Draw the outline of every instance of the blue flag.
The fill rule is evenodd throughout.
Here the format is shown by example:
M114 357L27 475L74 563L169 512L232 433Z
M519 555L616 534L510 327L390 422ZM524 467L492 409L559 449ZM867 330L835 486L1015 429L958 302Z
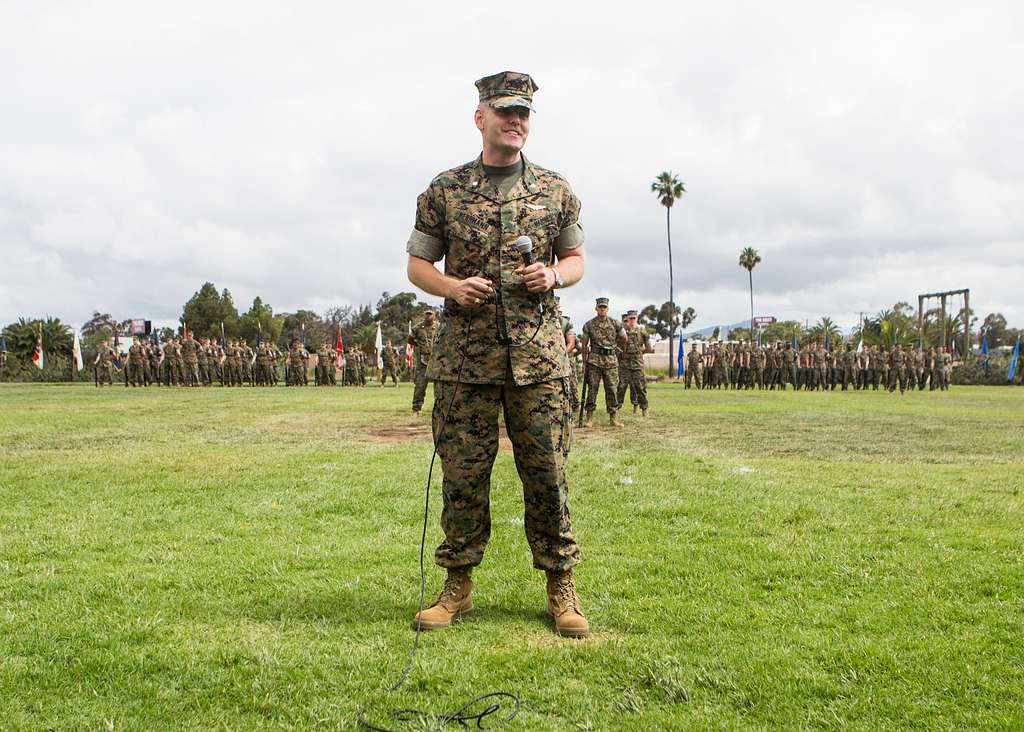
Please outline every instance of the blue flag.
M830 350L830 344L829 339L827 334L826 333L824 340L824 350L827 352L831 351Z
M989 348L987 340L987 335L983 335L981 347L982 366L983 372L987 377L989 362Z
M798 344L796 334L794 333L792 337L792 349L794 350L798 350Z
M1012 382L1015 376L1021 351L1021 338L1019 335L1012 354L1011 361L1007 377L1007 380Z
M6 336L0 335L0 351L8 351L7 345L7 341Z
M681 337L679 343L678 355L677 376L682 377L684 370L684 345L685 339Z

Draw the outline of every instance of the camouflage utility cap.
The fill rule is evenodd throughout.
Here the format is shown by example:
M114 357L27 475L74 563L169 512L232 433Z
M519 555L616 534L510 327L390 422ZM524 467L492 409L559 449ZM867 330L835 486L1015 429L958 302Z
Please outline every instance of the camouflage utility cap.
M597 297L596 300L596 306L603 306L607 307L609 304L609 299L606 297Z
M525 107L533 111L532 96L538 87L529 75L517 72L505 71L482 78L474 83L479 91L479 101L484 102L496 109L512 107Z

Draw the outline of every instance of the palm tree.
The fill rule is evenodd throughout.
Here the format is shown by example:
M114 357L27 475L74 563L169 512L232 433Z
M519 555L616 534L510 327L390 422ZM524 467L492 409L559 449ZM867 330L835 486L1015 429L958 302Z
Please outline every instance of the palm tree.
M758 252L754 248L747 246L741 253L739 259L739 265L748 271L748 275L750 288L750 301L751 315L750 330L752 335L754 330L754 316L752 286L752 270L756 265L762 261Z
M809 334L812 340L822 343L828 343L830 348L833 348L842 341L842 334L838 326L829 317L825 316L809 330Z
M656 194L660 202L666 209L667 238L668 244L670 290L670 302L674 311L673 269L672 260L670 214L671 208L676 200L680 198L686 191L684 183L670 171L665 171L658 175L651 185L651 191ZM669 376L673 375L675 371L672 366L673 356L673 346L675 323L675 318L673 318L669 333Z

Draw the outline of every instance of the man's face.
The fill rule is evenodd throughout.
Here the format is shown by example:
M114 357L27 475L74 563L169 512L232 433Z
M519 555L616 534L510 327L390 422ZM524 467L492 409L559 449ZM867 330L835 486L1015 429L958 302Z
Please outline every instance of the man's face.
M520 151L524 146L529 133L530 125L530 110L525 107L511 107L500 109L495 109L483 102L478 106L475 116L476 125L481 132L485 148L515 153Z
M431 310L426 313L425 320L427 324L429 324L433 323L434 319L434 314Z
M607 317L608 309L608 305L598 305L595 309L596 313L599 318L603 318Z
M637 319L635 316L631 316L626 319L627 326L631 329L635 329L637 325Z

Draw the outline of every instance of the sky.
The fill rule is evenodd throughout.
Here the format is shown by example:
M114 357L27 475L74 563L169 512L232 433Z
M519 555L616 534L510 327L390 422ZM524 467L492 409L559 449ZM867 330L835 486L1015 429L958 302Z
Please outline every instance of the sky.
M665 169L679 176L688 191L671 211L676 303L697 310L693 329L749 318L748 273L737 264L740 250L752 245L764 259L753 272L755 314L813 322L826 315L846 327L903 299L916 306L918 293L970 287L976 315L1002 311L1012 325L1024 326L1024 73L1024 5L1011 2L961 2L757 3L591 3L276 3L4 2L0 13L0 321L47 315L82 324L94 310L170 324L205 280L230 290L241 312L259 295L279 312L376 302L382 292L414 290L405 275L405 245L413 224L416 197L437 173L477 157L481 142L473 121L476 79L507 68L532 74L539 86L526 154L530 160L565 175L581 200L588 266L582 283L561 293L564 308L578 324L593 314L593 297L610 296L613 314L669 300L665 212L649 185Z

